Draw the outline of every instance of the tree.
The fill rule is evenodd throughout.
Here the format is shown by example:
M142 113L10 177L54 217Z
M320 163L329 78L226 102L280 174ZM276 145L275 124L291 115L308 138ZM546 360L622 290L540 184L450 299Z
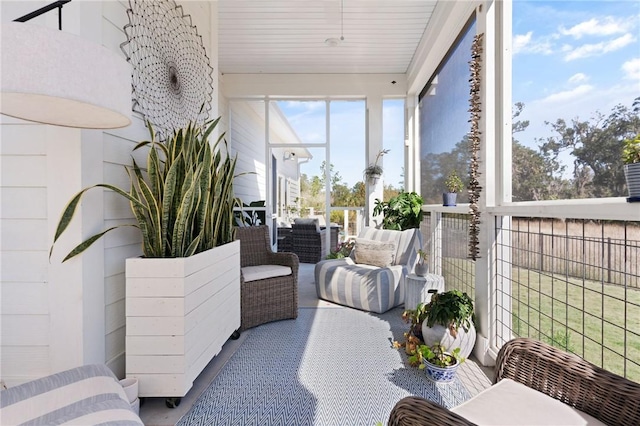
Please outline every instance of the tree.
M330 164L329 171L330 169L331 181L331 186L332 188L337 185L342 183L342 179L341 175L337 172L334 171L335 167L333 164ZM325 175L326 163L324 160L321 164L320 169L321 173L320 177L320 181L324 187L325 181Z
M468 188L469 176L468 170L470 161L469 144L468 138L466 135L451 151L434 154L425 155L422 159L421 166L421 194L426 204L442 203L442 194L445 190L444 181L451 171L455 170L462 179L465 187ZM468 202L467 194L465 190L460 195L459 202Z
M512 147L512 201L525 201L555 199L563 198L569 194L569 182L558 177L554 176L554 170L559 170L559 166L546 158L538 152L531 148L524 146L514 139Z
M608 117L598 112L590 120L582 121L577 117L568 122L562 118L553 123L546 122L557 135L538 140L542 143L540 149L555 161L561 152L568 152L575 157L573 164L573 183L574 195L578 197L600 197L621 196L625 195L624 187L625 183L621 157L622 147L624 139L635 136L640 130L640 98L635 98L632 108L621 105L615 106Z
M540 152L521 144L515 137L517 133L525 131L529 125L529 120L517 120L524 108L523 102L517 102L514 106L512 117L512 201L525 201L563 198L567 191L568 183L561 178L564 168L556 159L546 157Z

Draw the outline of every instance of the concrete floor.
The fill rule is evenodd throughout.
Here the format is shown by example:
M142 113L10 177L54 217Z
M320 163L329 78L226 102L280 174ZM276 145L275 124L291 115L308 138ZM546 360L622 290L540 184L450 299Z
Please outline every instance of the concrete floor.
M186 414L201 394L208 386L241 344L250 335L251 329L242 333L238 340L230 340L224 345L222 350L207 366L196 380L192 388L182 400L179 407L171 409L166 407L164 398L145 398L140 409L140 416L146 426L174 426L184 414ZM493 374L493 369L489 367L484 367L480 365L472 358L461 365L457 374L460 379L472 396L491 385L491 378ZM298 288L299 307L314 307L321 308L335 305L329 302L317 299L315 289L313 272L315 264L300 264Z

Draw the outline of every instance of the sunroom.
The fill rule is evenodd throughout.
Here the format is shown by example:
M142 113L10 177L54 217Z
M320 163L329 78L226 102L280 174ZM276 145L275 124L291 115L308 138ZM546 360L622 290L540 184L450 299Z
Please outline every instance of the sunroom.
M128 66L126 104L133 103L129 126L103 130L43 124L2 114L1 118L1 320L0 378L9 387L91 362L107 365L119 379L126 377L126 259L141 256L141 237L135 228L121 228L104 236L80 256L63 263L64 254L92 234L135 221L127 202L108 190L88 191L72 223L49 257L60 214L72 196L83 188L102 182L129 189L125 166L130 165L135 145L149 137L145 119L162 130L182 126L186 120L221 119L214 133L225 135L231 155L237 155L235 194L268 224L274 251L278 251L278 230L297 217L316 217L340 227L342 239L355 238L363 227L381 224L373 212L377 199L385 200L402 190L421 194L424 202L420 231L431 272L444 277L445 288L466 291L475 303L477 338L472 361L491 368L502 345L516 336L540 339L632 381L640 380L640 203L628 202L620 156L623 141L640 133L637 99L640 89L637 15L628 2L593 2L584 8L572 2L366 0L296 1L58 1L55 8L22 24L58 29L113 52ZM442 206L443 181L451 170L457 170L469 190L455 207ZM52 2L2 1L3 45L6 24ZM379 162L386 172L376 181L361 176L366 166ZM187 29L163 39L162 28ZM2 75L14 63L2 53ZM360 197L338 197L338 187ZM172 90L176 80L185 90Z

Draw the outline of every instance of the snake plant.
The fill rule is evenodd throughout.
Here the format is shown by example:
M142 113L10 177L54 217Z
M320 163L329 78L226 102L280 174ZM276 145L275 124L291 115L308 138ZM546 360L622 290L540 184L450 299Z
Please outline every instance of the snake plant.
M149 123L150 140L138 143L133 150L148 148L146 170L133 160L133 165L125 167L130 180L129 192L108 184L97 184L82 190L72 198L64 210L57 227L50 253L50 258L54 246L71 221L83 194L93 188L100 187L110 189L128 200L137 223L112 227L92 236L78 245L64 258L64 262L80 254L106 233L123 226L132 226L138 228L142 235L143 256L150 258L164 258L187 257L233 240L234 224L233 208L240 204L233 194L233 186L236 158L230 158L222 134L212 146L207 139L219 122L219 118L200 127L192 123L185 128L177 130L166 142L156 142L153 127ZM221 143L225 144L225 149L221 149Z

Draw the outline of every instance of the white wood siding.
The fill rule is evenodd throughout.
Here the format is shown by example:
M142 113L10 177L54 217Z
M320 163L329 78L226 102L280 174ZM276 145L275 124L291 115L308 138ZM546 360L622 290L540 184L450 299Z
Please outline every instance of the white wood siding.
M44 143L45 133L43 126L20 123L2 116L0 155L1 184L0 203L1 296L0 339L2 343L0 369L0 375L8 385L28 380L34 371L46 371L47 365L49 337L49 313L47 275L47 189L46 151Z
M1 176L0 187L1 319L0 375L8 385L14 385L84 363L106 362L118 376L124 377L125 326L124 267L126 258L141 255L140 235L134 228L125 228L110 233L81 256L63 264L61 260L71 248L94 233L115 225L134 222L127 202L111 191L100 189L90 190L49 263L48 252L60 213L72 195L84 187L102 182L128 189L129 183L123 166L131 164L131 151L137 142L148 138L148 132L140 116L134 114L132 126L106 131L67 129L35 124L0 116L0 152ZM119 46L126 38L122 29L127 22L127 1L74 2L64 6L64 30L104 45L124 57ZM212 42L217 52L217 35L212 32L215 8L207 2L183 2L184 13L191 15L210 57ZM2 2L2 21L9 21L49 3L45 1L23 2ZM29 23L57 28L57 12L51 12ZM214 91L214 112L218 109L217 91ZM135 153L137 160L144 160L145 152Z
M228 137L231 155L237 155L236 174L250 172L250 174L237 177L234 182L234 191L236 196L246 203L259 200L266 200L267 195L266 186L265 147L265 141L264 120L256 114L254 109L250 106L248 101L229 101L230 119ZM255 106L264 108L262 101L250 101L261 105Z

